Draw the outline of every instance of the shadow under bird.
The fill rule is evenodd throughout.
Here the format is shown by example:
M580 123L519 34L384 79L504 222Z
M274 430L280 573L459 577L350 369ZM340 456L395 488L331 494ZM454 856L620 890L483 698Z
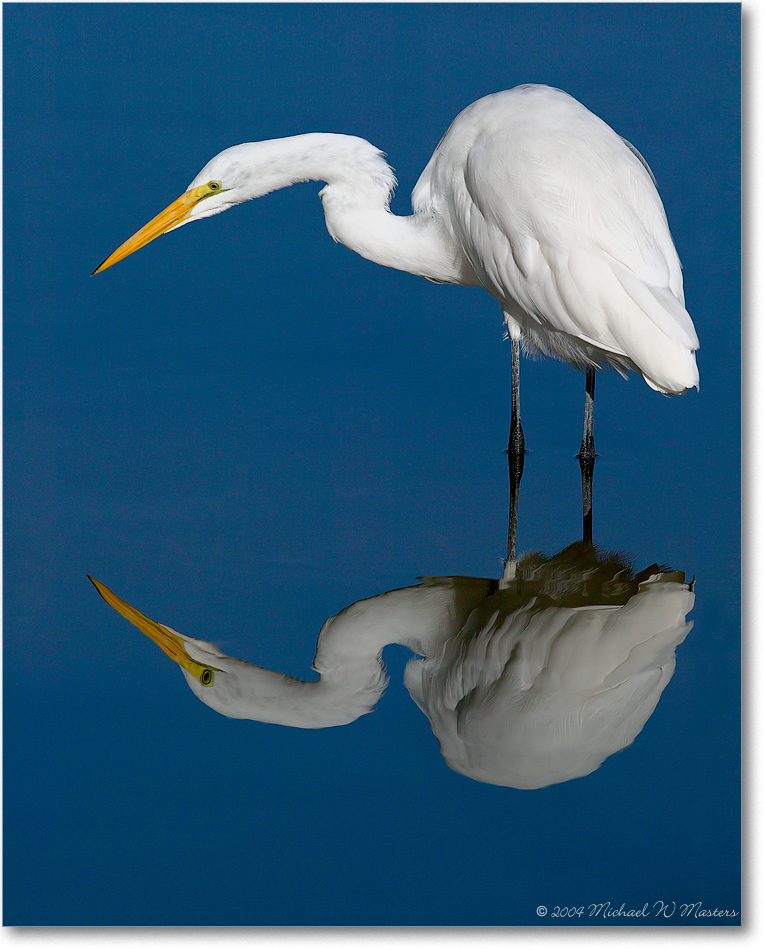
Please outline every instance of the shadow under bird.
M313 133L234 146L219 153L197 175L186 192L109 256L93 273L101 272L165 232L300 181L315 180L326 182L320 193L329 235L367 259L438 282L483 287L499 302L512 346L511 452L524 451L519 395L519 347L557 357L587 372L584 434L580 456L594 457L593 416L595 369L606 366L640 373L653 390L674 395L698 386L697 335L685 307L681 267L651 170L637 149L567 93L542 85L524 85L482 98L463 110L450 126L413 189L411 216L394 216L389 207L396 180L381 151L362 138L341 134Z

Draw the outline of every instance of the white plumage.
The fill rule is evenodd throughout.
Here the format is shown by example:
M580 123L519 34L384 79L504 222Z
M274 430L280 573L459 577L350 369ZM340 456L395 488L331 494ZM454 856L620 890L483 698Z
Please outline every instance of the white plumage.
M388 684L381 653L388 643L404 644L423 658L408 662L404 684L427 717L447 764L456 771L483 782L520 788L536 788L591 773L610 755L630 744L645 725L675 669L675 649L691 627L685 620L695 596L680 574L663 572L655 565L636 577L616 556L598 556L590 545L575 544L551 559L533 555L516 563L512 581L459 577L427 578L418 586L395 590L357 602L326 621L319 635L313 666L320 679L307 683L223 654L211 644L187 637L145 617L94 580L105 600L150 637L182 667L187 683L199 699L223 715L312 729L346 724L371 711Z
M594 595L587 604L552 601L542 585L530 598L517 585L498 591L473 612L466 623L430 657L407 664L405 682L413 699L427 716L447 764L457 772L486 783L528 789L538 788L591 774L610 756L631 744L649 719L675 670L675 650L693 626L684 621L694 602L694 594L677 575L657 573L644 580L622 604Z
M99 272L166 231L301 180L326 181L321 194L329 234L368 259L436 281L483 287L501 304L510 336L530 349L547 353L587 370L600 365L637 370L654 390L677 394L699 384L694 352L700 344L684 304L681 268L651 172L635 148L568 94L544 85L526 85L480 99L458 115L436 149L413 191L413 215L398 217L388 207L396 179L380 151L363 139L344 135L316 133L236 146L220 153L203 168L186 193L103 262Z
M511 337L519 334L529 349L539 349L581 367L606 362L623 369L635 366L654 389L678 393L699 383L694 353L699 344L692 322L685 309L681 267L653 178L643 158L609 126L566 93L544 86L527 85L484 98L465 109L450 127L413 190L414 209L440 218L468 259L480 282L502 305Z

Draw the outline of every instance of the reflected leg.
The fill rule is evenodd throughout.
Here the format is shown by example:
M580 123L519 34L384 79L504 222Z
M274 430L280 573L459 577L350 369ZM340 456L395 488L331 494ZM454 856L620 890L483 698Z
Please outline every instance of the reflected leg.
M588 369L586 375L586 383L583 434L581 446L578 456L582 479L583 541L592 542L592 486L595 460L596 456L594 450L594 407L595 369Z
M507 558L507 562L515 561L516 555L517 523L519 492L524 466L525 441L520 418L519 385L520 363L520 339L512 339L511 387L511 425L508 446L508 465L510 489Z
M514 561L516 557L517 525L520 486L524 465L524 452L516 453L508 450L508 465L510 490L507 551L507 562Z

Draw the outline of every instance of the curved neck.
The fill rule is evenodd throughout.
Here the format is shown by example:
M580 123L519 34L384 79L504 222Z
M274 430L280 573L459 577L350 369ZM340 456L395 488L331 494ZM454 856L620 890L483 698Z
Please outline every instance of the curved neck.
M400 643L423 655L432 655L442 642L460 630L471 611L484 599L495 585L490 580L467 578L441 578L426 581L418 586L396 590L355 603L326 621L319 635L313 669L320 674L316 682L306 682L229 657L213 661L222 667L218 682L227 681L224 689L204 689L190 673L185 678L198 698L226 716L305 728L318 728L346 724L371 711L386 688L387 678L382 661L382 650L387 644Z
M231 718L251 720L308 729L321 728L351 723L364 714L370 712L386 688L387 679L380 655L356 659L335 670L323 674L314 682L300 680L232 658L227 658L226 669L216 674L217 680L237 678L235 683L227 682L225 691L202 688L187 675L187 682L198 698L218 712Z
M332 133L309 133L245 146L253 150L252 167L257 169L257 178L253 183L254 191L246 197L256 197L300 181L314 180L327 182L320 193L328 231L333 238L373 262L418 275L437 282L468 284L476 282L471 269L458 247L436 216L423 212L401 217L390 212L389 204L396 182L395 175L379 150L362 138Z

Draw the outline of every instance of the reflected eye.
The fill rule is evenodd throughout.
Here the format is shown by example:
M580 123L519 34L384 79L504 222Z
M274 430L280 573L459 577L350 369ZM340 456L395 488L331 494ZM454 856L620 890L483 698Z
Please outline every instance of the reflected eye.
M214 676L213 672L209 669L204 669L201 674L199 678L202 685L208 687L213 685L214 680Z
M211 181L208 185L209 189L214 192L222 190L222 183L219 181Z

